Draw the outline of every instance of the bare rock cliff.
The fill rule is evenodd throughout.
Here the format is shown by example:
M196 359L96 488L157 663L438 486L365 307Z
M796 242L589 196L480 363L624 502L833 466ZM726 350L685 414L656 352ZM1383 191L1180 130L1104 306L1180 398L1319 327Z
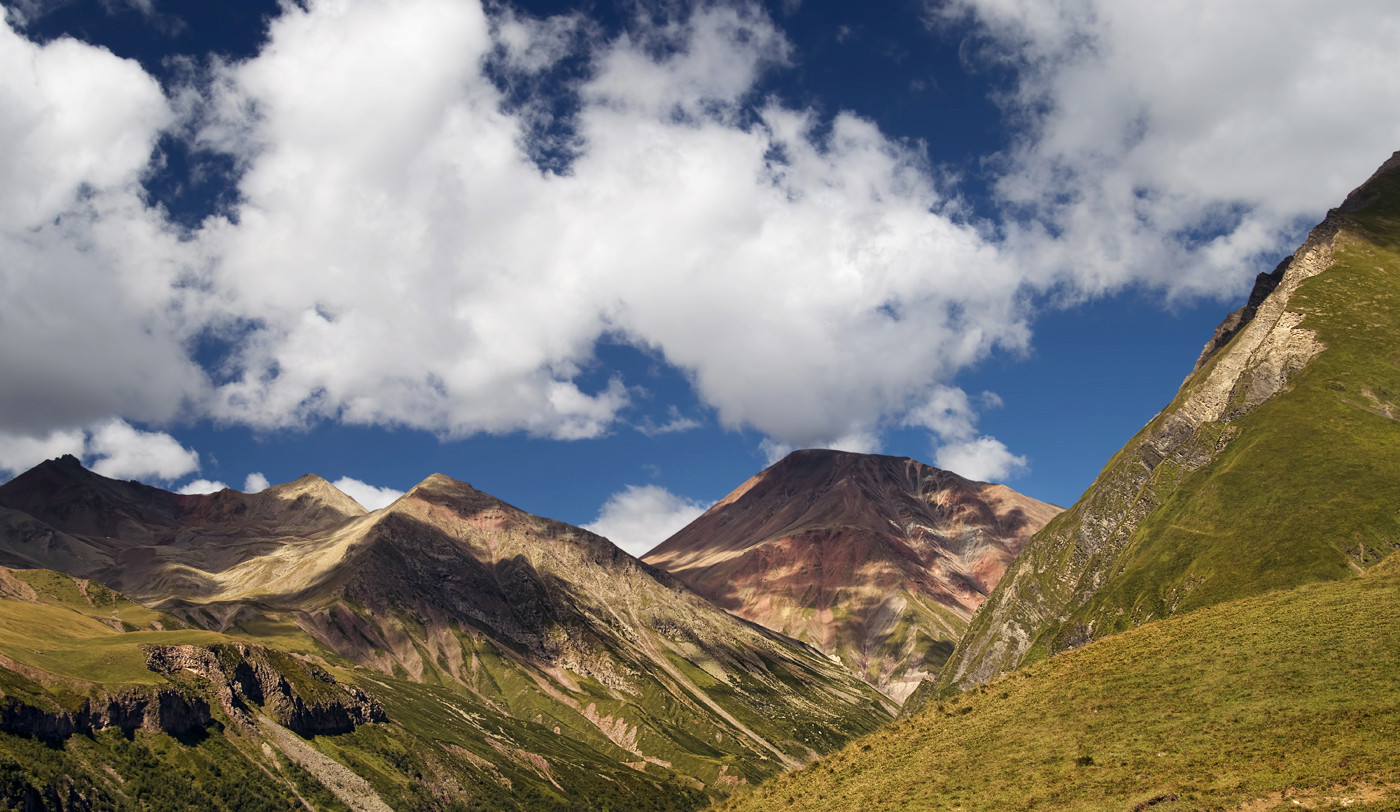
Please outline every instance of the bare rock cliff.
M86 735L98 730L115 727L127 734L140 730L178 735L213 723L209 704L198 696L191 696L175 688L144 688L132 687L107 693L98 698L84 698L76 708L65 708L56 703L27 701L20 697L0 695L0 731L50 741L60 741L75 735Z
M361 724L387 721L387 717L379 702L355 686L342 684L320 667L283 653L248 644L239 643L210 646L180 645L176 646L144 645L148 669L163 674L191 673L208 680L222 709L234 721L250 728L255 726L252 706L256 706L274 721L302 736L346 733Z

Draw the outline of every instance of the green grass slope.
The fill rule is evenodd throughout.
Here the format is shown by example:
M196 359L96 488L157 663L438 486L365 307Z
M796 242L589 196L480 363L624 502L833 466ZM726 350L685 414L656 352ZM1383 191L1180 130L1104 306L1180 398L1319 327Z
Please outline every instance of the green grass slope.
M957 697L932 702L922 713L853 743L832 757L734 796L716 808L725 812L923 810L1277 810L1298 808L1400 810L1400 575L1389 565L1371 575L1272 592L1151 623L1042 662Z
M1376 564L1400 546L1400 368L1400 161L1393 159L1339 211L1333 211L1293 261L1330 261L1324 271L1301 282L1287 299L1275 290L1274 317L1301 320L1293 334L1311 330L1322 351L1287 371L1282 389L1261 400L1253 394L1279 371L1270 367L1270 343L1245 351L1243 330L1186 381L1177 398L1114 457L1082 499L1035 536L976 618L939 680L945 693L1148 620L1272 590L1351 576ZM1216 419L1184 419L1202 401L1201 393L1247 353L1249 362L1231 378L1228 398Z
M144 646L201 646L228 658L237 638L182 626L178 620L145 608L95 583L50 571L0 569L0 809L248 810L384 808L348 802L326 785L349 773L389 808L404 810L682 810L702 806L712 797L655 765L627 766L628 754L602 742L580 742L473 693L374 674L340 659L325 660L336 678L362 687L386 707L390 722L359 725L349 732L303 738L267 725L272 709L248 703L259 725L254 730L227 715L209 681L186 671L165 675L147 669ZM208 704L211 720L173 735L146 726L124 730L115 726L71 733L43 720L83 718L84 710L116 702L138 703L158 691L179 693L193 706ZM328 687L297 657L273 647L261 655L309 703ZM763 775L716 747L716 758L731 757L736 777ZM294 650L323 651L308 636L298 641L284 633ZM316 753L333 762L328 776ZM501 677L521 678L505 669Z

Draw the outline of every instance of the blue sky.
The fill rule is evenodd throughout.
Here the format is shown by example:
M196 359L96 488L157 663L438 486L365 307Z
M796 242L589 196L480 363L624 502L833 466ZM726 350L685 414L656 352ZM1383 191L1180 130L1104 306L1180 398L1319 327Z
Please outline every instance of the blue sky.
M98 472L181 490L253 488L316 471L372 506L440 471L531 511L595 528L640 553L788 449L817 445L909 456L1067 506L1111 454L1170 398L1215 325L1318 221L1400 144L1400 19L1390 2L1111 3L1106 0L928 0L924 2L480 3L475 0L311 0L297 4L155 0L13 0L0 32L0 478L61 453L75 453Z

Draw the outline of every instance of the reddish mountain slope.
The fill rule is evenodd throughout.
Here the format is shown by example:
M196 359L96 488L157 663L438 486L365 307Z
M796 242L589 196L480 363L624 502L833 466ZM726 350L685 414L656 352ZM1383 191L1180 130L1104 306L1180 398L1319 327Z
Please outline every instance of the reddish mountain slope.
M674 574L696 591L739 616L804 641L841 660L865 680L900 702L947 658L969 620L1031 536L1061 509L1016 493L1005 486L971 481L910 459L822 450L797 451L749 480L684 529L651 551L643 560Z

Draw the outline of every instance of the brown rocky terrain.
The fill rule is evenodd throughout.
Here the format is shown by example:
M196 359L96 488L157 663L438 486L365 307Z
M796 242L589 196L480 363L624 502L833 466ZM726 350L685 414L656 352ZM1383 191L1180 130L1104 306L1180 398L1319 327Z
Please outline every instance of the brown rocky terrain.
M311 475L249 495L228 489L209 495L179 495L132 481L110 480L85 469L75 457L66 456L43 463L0 487L0 566L51 569L98 581L141 601L155 601L177 594L204 594L221 589L212 575L277 550L326 535L367 511L321 477Z
M743 484L692 523L648 553L643 560L675 575L695 590L736 615L808 643L841 660L852 671L896 701L902 701L927 675L938 672L967 624L1031 535L1061 510L999 485L975 482L909 459L823 450L796 451Z
M385 678L449 687L474 703L595 749L595 755L699 787L734 785L801 764L889 718L894 706L818 652L733 617L596 534L526 513L449 477L433 475L386 508L368 513L319 477L309 476L250 496L229 490L206 496L183 496L98 476L68 457L45 463L0 488L0 563L63 569L80 578L111 583L173 622L254 641L277 640L329 665L356 666ZM342 731L383 714L353 686L338 688L316 703L323 680L305 678L289 694L284 669L267 664L275 654L240 653L235 671L219 665L234 654L215 647L168 647L147 649L147 666L158 674L196 673L206 680L225 717L238 723L251 700L270 721L304 735ZM498 742L511 759L541 760L542 776L550 773L544 754L519 748L507 737ZM326 673L299 659L303 672Z

